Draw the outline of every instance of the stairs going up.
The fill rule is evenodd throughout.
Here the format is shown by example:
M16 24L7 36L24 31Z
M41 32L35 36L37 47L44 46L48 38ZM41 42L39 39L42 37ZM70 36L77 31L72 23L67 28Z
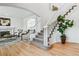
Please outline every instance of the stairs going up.
M45 49L44 48L43 44L44 42L44 30L42 30L44 29L40 30L40 32L36 34L34 40L33 38L32 44L36 45L37 47Z
M45 33L44 35L44 29L43 29L41 30L40 31L40 32L36 34L34 39L32 43L32 44L37 45L35 46L45 49L43 48L47 49L48 47L45 47L44 44L44 37ZM50 45L50 39L58 25L58 21L56 20L56 21L52 23L54 24L51 24L50 28L52 29L48 31L50 31L50 32L47 38L47 42L46 40L48 46ZM72 10L78 5L73 5L71 9L68 10L70 11L68 11L63 15L64 17L68 15L71 11ZM52 27L51 28L51 26L52 26Z

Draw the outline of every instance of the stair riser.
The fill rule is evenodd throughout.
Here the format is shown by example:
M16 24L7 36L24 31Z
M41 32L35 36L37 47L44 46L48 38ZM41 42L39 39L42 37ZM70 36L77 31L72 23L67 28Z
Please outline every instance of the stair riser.
M43 39L43 36L37 35L36 34L36 38L40 38Z

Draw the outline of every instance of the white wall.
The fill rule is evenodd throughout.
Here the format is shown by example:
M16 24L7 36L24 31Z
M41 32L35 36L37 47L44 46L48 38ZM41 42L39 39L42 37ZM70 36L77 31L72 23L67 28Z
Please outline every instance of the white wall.
M66 33L69 40L70 41L79 43L79 15L78 17L79 13L79 4L77 4L77 7L66 17L72 20L74 20L74 26L68 30L67 29L67 33Z
M21 19L15 18L11 18L11 26L15 27L15 31L17 31L17 29L21 29L23 26L23 24L21 23L23 23Z
M21 19L23 18L19 18L16 16L14 15L19 13L18 12L16 13L17 10L16 9L3 6L0 6L0 17L4 17L12 19L11 20L11 27L15 27L15 29L23 28L22 27L21 23L22 25L22 20ZM2 25L1 27L3 27Z
M8 6L0 6L0 17L4 17L12 19L11 20L11 27L15 27L15 31L18 29L23 29L24 23L23 25L24 19L27 20L28 19L25 19L26 18L31 15L33 15L31 13L26 10L25 12L25 10L14 7ZM28 21L24 21L26 22ZM2 26L1 25L1 27L2 27Z
M79 23L78 22L79 22L79 16L78 15L79 15L78 9L79 10L79 4L77 4L77 7L74 8L74 10L72 10L72 12L66 17L67 19L74 20L74 26L73 27L66 30L66 34L67 34L67 41L69 41L69 42L76 42L76 43L79 43ZM58 15L60 15L60 14L62 15L69 10L68 9L70 9L72 7L72 5L74 5L74 4L55 4L58 5L61 8L56 12L57 14L54 13L54 14L51 14L51 15L55 15L55 16L53 16L54 19L56 19ZM61 41L59 40L60 39L60 33L59 32L55 31L54 35L52 35L52 39L53 39L52 41L55 42ZM53 12L52 12L53 13Z

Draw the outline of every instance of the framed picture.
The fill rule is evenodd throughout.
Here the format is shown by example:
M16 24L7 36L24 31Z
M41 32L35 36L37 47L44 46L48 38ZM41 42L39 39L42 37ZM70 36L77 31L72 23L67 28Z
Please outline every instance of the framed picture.
M10 26L11 21L10 18L2 18L1 16L0 21L0 26Z
M58 4L54 3L49 3L49 9L52 11L58 11L59 7L58 8Z

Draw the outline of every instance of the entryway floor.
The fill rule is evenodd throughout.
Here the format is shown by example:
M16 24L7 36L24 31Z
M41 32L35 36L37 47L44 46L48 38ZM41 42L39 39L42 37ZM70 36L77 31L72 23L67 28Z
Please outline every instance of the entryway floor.
M78 55L79 55L79 44L75 43L67 43L63 45L61 43L57 43L53 44L51 48L47 50L46 50L39 48L36 46L32 44L30 44L25 41L22 41L18 42L12 45L7 46L3 46L3 48L1 45L0 50L0 56L58 56L56 55L61 56L65 55L63 56L67 55L65 56L71 55L69 56L75 55L73 56Z

